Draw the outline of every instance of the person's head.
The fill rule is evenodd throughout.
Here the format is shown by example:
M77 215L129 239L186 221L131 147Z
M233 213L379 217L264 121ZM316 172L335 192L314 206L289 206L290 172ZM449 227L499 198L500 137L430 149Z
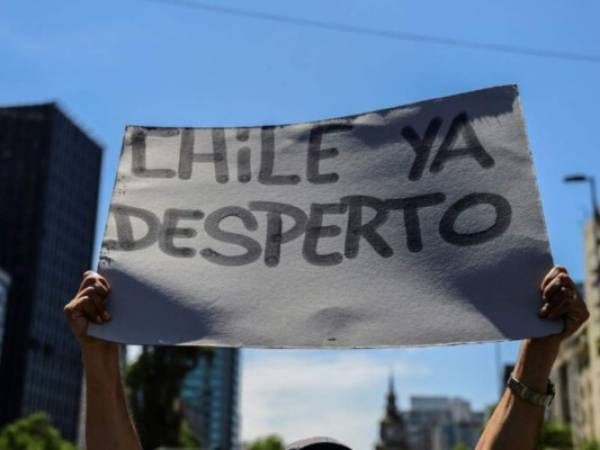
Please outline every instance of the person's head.
M292 443L286 446L286 450L351 450L350 448L339 442L334 439L327 437L313 437L311 438L305 439L298 441Z

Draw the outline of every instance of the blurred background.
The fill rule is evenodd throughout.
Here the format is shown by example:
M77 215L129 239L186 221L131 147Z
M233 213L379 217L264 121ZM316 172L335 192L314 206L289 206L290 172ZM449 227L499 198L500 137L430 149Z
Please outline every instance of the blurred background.
M111 196L125 124L180 126L241 126L306 121L358 113L500 84L518 83L555 262L566 265L580 285L593 316L585 328L564 343L553 376L558 392L545 425L540 448L597 450L600 437L600 316L598 288L598 221L594 178L600 158L598 123L600 55L597 2L510 0L502 2L407 0L202 1L188 0L145 0L90 2L38 2L23 0L0 5L0 449L82 449L82 374L78 347L62 317L62 306L75 294L83 271L95 267ZM515 359L518 342L392 350L316 351L124 348L122 365L133 414L146 448L230 449L277 450L285 442L312 435L332 435L356 449L471 450Z

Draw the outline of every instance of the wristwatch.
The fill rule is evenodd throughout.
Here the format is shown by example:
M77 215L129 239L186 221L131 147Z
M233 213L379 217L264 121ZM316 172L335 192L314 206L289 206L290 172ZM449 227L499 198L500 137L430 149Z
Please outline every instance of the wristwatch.
M547 387L546 395L533 390L515 378L512 374L507 382L507 388L517 397L533 405L538 406L549 407L555 395L555 386L549 379Z

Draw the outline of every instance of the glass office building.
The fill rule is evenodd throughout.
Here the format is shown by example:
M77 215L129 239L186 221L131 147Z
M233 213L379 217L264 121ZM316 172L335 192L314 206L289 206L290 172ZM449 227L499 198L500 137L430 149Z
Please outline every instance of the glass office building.
M102 149L54 104L0 108L0 265L12 279L6 310L2 352L0 362L0 425L36 411L45 411L66 438L76 439L82 371L79 349L63 316L62 307L76 292L83 272L91 267L95 230L98 190Z
M2 344L5 325L6 306L8 299L8 291L10 283L10 278L6 272L0 270L0 360L2 353Z
M215 348L209 353L201 353L195 368L188 374L183 386L181 395L186 409L186 413L191 429L201 439L202 448L208 450L236 450L240 448L239 439L239 350L228 348Z

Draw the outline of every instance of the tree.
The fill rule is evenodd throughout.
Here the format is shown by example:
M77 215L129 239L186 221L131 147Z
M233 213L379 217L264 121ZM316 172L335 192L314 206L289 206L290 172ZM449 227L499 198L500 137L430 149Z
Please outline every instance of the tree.
M543 425L538 443L538 449L541 450L573 450L571 431L568 426L555 421L546 421Z
M256 439L249 444L247 450L284 450L284 444L282 440L279 436L275 435L270 435L265 437Z
M460 442L454 446L452 450L469 450L467 446L464 443Z
M153 449L161 446L182 447L198 446L198 440L188 427L180 397L183 382L188 372L195 366L199 354L209 350L192 347L161 347L145 347L138 360L129 367L125 377L130 405L143 448Z
M594 440L593 441L589 441L583 444L578 450L600 450L600 444L598 441Z
M21 450L75 450L75 447L68 441L62 438L59 431L52 425L48 417L45 413L35 413L31 415L17 420L5 426L0 432L0 449Z

